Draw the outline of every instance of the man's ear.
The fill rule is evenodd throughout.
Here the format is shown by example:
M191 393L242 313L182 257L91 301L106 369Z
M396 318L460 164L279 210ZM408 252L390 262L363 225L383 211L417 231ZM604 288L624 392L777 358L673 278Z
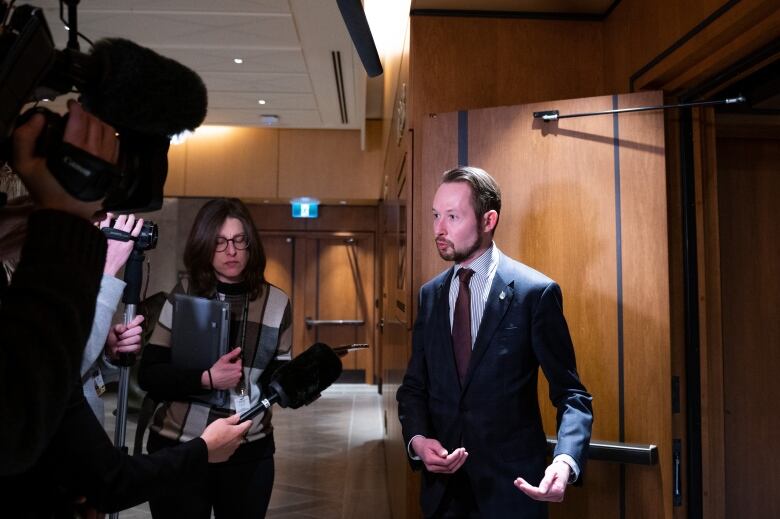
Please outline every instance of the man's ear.
M492 232L495 228L497 224L498 220L498 213L494 210L490 210L483 215L482 220L482 228L483 232Z

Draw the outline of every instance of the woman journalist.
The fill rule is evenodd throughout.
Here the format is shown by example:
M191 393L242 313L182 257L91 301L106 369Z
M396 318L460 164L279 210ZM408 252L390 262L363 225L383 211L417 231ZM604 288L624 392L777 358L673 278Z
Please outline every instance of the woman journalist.
M290 359L291 339L291 311L289 298L283 291L267 282L264 277L266 259L259 236L246 206L237 199L220 198L207 202L197 214L185 247L184 260L188 276L175 287L172 294L181 293L229 302L230 311L230 350L207 370L189 370L176 367L171 362L172 302L168 299L142 358L138 381L158 403L152 422L147 447L150 452L183 442L199 434L213 420L243 411L261 400L269 376L278 366ZM230 459L220 464L210 465L207 483L186 493L177 493L150 502L151 514L157 519L170 517L209 518L212 508L216 518L263 517L268 507L274 478L274 444L270 410L254 417L244 441ZM213 390L228 390L229 398L224 406L211 405L198 398L199 393L207 396Z

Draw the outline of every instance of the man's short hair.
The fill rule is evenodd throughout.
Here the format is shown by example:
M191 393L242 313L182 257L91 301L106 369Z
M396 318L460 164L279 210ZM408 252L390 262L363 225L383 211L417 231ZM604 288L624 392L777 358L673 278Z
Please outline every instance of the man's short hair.
M480 168L467 166L461 166L445 172L442 177L442 183L447 183L462 182L466 183L471 187L472 199L472 204L478 221L486 213L491 210L495 210L500 216L501 202L501 194L500 189L495 179L484 170Z

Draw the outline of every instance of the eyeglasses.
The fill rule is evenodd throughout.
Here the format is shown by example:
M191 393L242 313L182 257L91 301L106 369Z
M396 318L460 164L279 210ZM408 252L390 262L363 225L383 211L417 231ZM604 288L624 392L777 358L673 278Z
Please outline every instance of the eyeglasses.
M230 239L219 236L216 239L216 252L221 252L226 250L228 246L228 243L232 243L236 250L244 250L248 248L249 244L249 238L244 234L239 234Z

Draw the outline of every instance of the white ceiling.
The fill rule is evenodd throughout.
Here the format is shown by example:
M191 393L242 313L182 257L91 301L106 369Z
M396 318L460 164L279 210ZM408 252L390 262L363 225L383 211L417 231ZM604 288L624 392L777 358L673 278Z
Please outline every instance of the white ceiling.
M93 41L106 37L126 38L185 64L200 74L209 91L209 108L206 123L220 125L261 126L260 115L271 114L279 116L278 128L363 129L366 117L376 118L382 115L382 81L368 81L340 14L335 0L81 0L78 6L79 31ZM574 13L604 13L615 0L412 0L411 9L477 10ZM59 20L59 0L17 0L17 3L29 3L43 8L58 48L65 48L67 32ZM331 51L340 51L348 123L342 123ZM375 4L402 0L370 0ZM243 59L243 64L233 63L235 58ZM88 52L88 45L82 42L82 50ZM61 99L54 105L65 106ZM263 98L267 104L257 104Z
M126 38L176 60L198 72L208 88L209 106L206 124L261 126L260 116L267 113L279 116L278 128L304 128L358 129L363 127L366 114L366 75L356 54L335 0L82 0L78 6L78 30L93 41L107 37ZM64 48L68 34L59 18L59 0L28 0L32 4L43 8L58 48ZM331 51L340 51L348 123L342 123ZM82 41L82 51L88 52L88 45ZM234 63L235 58L243 59L242 65ZM257 102L261 99L267 101L263 106Z

